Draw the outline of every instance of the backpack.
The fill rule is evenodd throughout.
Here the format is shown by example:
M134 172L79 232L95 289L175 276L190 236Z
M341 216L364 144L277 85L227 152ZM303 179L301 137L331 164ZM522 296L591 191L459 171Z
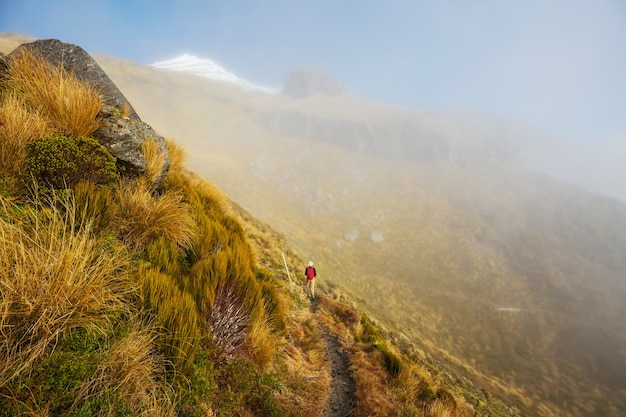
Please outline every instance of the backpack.
M312 267L307 267L306 270L306 275L308 280L313 280L315 276L315 269Z

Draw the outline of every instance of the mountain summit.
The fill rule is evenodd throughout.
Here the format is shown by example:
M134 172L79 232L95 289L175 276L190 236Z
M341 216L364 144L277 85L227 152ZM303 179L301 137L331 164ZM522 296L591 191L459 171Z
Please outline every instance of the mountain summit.
M220 65L209 59L203 59L192 55L184 54L179 57L164 61L148 64L152 67L188 73L236 85L244 89L251 90L257 90L269 93L276 93L277 89L258 86L247 81L230 72Z

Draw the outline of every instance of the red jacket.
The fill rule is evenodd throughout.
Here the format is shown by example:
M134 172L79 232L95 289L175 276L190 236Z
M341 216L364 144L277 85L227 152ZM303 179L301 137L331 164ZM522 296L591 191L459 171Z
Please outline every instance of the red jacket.
M304 273L305 277L309 280L313 280L316 276L316 269L313 267L306 266Z

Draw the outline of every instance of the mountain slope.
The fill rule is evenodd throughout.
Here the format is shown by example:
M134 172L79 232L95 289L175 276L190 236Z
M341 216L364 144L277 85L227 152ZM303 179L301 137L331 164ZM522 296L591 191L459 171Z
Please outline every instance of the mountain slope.
M299 100L243 94L220 84L193 80L183 75L166 75L106 57L97 57L146 119L154 122L163 133L183 138L185 147L192 149L191 166L220 185L235 199L287 236L290 244L322 266L322 278L346 288L360 299L359 305L399 331L431 345L431 349L536 415L593 415L598 412L616 416L623 407L625 353L618 347L624 344L624 264L618 253L623 253L626 218L623 204L582 191L527 170L519 153L524 138L502 124L467 115L394 108L352 97L313 97ZM154 87L148 91L140 86L148 82Z
M102 121L91 109L75 103L88 99L115 125L130 123L128 102L109 110L100 92L73 74L78 69L99 70L79 47L54 41L37 43L52 54L35 54L31 48L21 48L3 60L0 108L0 240L0 305L3 342L0 346L0 415L147 415L338 416L348 412L356 416L418 415L433 416L521 415L421 350L401 350L388 330L343 300L347 297L325 285L312 307L290 275L303 263L285 244L285 239L229 200L220 190L184 168L184 151L171 140L162 148L153 136L139 137L145 171L131 171L91 135ZM353 382L347 393L348 408L334 406L335 370ZM67 62L45 61L62 50ZM108 136L107 145L115 148L121 141ZM59 65L76 62L77 67Z

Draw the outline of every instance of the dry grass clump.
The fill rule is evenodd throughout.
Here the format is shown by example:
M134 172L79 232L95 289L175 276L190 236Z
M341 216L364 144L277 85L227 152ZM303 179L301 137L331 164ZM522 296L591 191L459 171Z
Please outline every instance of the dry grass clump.
M26 147L25 145L52 132L47 123L36 110L29 109L25 104L22 98L15 92L9 92L1 96L0 105L0 175L14 175L22 173L25 169Z
M153 138L151 138L142 142L141 147L142 152L147 164L145 173L138 179L141 186L146 189L152 189L159 178L159 176L167 162L166 155L161 148L158 142Z
M134 416L146 415L175 416L171 387L164 378L167 374L164 358L155 351L157 333L140 321L131 322L131 328L124 337L114 342L107 351L107 360L99 364L97 370L91 378L83 383L71 409L77 409L87 401L94 400L104 404L124 404ZM108 415L109 410L103 410L101 415Z
M158 341L162 351L172 363L176 369L182 372L188 370L199 346L202 335L201 330L201 322L196 304L192 296L178 287L174 278L153 268L141 268L137 274L141 287L141 301L142 305L160 329Z
M372 353L368 353L361 349L353 349L349 349L349 356L352 364L353 374L356 384L356 405L355 416L379 416L404 415L399 413L401 406L395 399L395 395L391 391L389 386L390 378L388 373L383 365L382 355L378 352Z
M90 223L96 233L105 233L109 231L118 215L118 207L115 198L115 191L108 187L100 187L89 181L82 181L74 186L73 191L74 200L76 203L76 215L79 223L84 224Z
M15 212L20 210L2 199L0 206L0 324L4 340L0 347L0 387L29 370L35 362L50 352L61 336L79 327L95 332L106 333L111 327L111 317L125 309L125 299L133 288L124 270L128 261L117 249L93 238L90 224L76 224L75 207L69 205L63 210L53 207L38 211L32 208L27 208L21 211L22 215L15 219Z
M128 183L121 183L118 189L119 216L116 222L117 231L122 240L129 245L142 248L152 239L164 236L174 241L180 246L186 248L191 246L195 230L194 222L189 205L183 202L183 196L178 193L166 193L160 196L155 196L143 187Z
M170 166L168 172L168 176L173 176L180 175L184 172L186 159L187 158L185 150L177 144L174 140L170 139L166 139L166 146L170 160Z
M257 324L250 328L248 337L249 355L252 359L261 369L266 370L270 368L274 361L277 350L276 337L272 325L266 320L262 320Z
M26 49L21 49L14 52L7 61L8 68L5 86L7 90L18 94L31 111L37 112L47 123L52 131L59 134L88 137L99 127L98 115L103 106L103 100L96 86L78 80L75 76L59 66L52 66L42 57Z

